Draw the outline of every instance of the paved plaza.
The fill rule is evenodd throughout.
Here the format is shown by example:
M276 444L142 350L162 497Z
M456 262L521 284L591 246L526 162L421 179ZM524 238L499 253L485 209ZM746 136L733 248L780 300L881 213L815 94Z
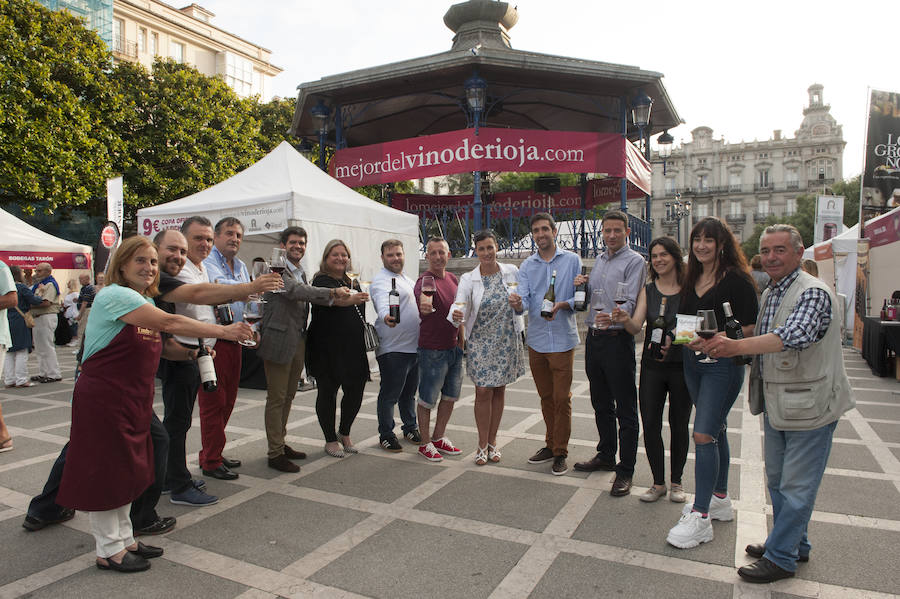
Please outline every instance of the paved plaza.
M326 455L314 410L315 391L297 394L289 427L289 444L310 454L299 474L282 474L267 467L263 421L264 391L242 389L228 429L227 456L243 460L238 481L207 480L210 491L222 500L206 509L174 506L163 495L158 512L178 517L178 527L166 536L141 538L166 550L148 572L126 575L96 570L87 514L36 533L27 533L21 525L30 497L40 491L58 451L68 439L74 361L68 348L58 348L65 381L0 392L3 411L16 448L0 457L0 597L244 597L514 598L525 597L709 597L889 597L900 591L900 383L874 377L855 350L843 350L858 407L842 417L809 531L813 547L810 563L800 565L797 578L760 586L741 583L734 569L750 561L742 550L747 543L764 541L771 510L764 485L761 420L749 414L743 394L728 418L732 453L730 489L736 508L735 521L714 523L715 540L688 551L666 545L665 534L678 519L682 506L666 499L648 505L637 498L652 481L641 445L633 495L618 499L609 495L611 473L575 473L572 463L591 457L597 439L581 352L576 357L569 474L551 477L549 463L532 467L525 460L543 444L544 428L532 380L526 377L509 387L499 442L503 455L501 463L475 466L474 388L467 379L447 434L465 453L437 464L425 462L405 440L403 454L389 454L379 448L375 412L378 381L370 383L352 434L362 453L339 460ZM199 421L196 417L188 440L189 464L198 475ZM684 482L687 492L693 492L693 453L689 455ZM157 394L156 412L162 415L162 402Z

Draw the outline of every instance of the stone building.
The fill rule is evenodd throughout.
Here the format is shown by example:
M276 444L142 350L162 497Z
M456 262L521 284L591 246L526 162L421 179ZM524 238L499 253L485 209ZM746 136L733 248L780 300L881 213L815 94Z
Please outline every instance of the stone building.
M95 30L109 46L115 60L139 62L149 69L157 56L172 58L177 62L189 64L205 75L221 77L241 97L258 95L265 101L270 95L271 79L283 71L270 63L271 51L212 25L213 13L195 3L179 9L158 0L38 0L52 10L65 10L83 18L87 26Z
M727 143L724 138L714 139L712 128L700 126L692 130L692 140L673 150L665 165L665 175L661 164L654 166L652 178L653 198L652 205L653 235L680 236L679 242L685 246L691 226L705 216L723 217L741 241L752 232L755 224L766 220L769 215L789 215L796 212L798 195L819 192L836 181L843 180L842 156L845 145L841 127L830 113L830 105L823 103L823 85L815 84L808 88L809 104L803 111L803 120L793 139L783 136L781 130L775 130L772 138L762 141ZM670 211L665 204L678 201L691 203L691 213L680 220L668 217ZM653 161L661 160L658 155L653 155Z

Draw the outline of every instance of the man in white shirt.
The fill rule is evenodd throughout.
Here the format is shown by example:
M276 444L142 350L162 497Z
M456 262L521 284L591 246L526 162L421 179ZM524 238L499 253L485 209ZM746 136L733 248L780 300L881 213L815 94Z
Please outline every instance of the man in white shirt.
M381 378L380 390L377 401L378 426L381 448L391 452L401 452L402 448L393 430L395 423L393 417L394 405L398 403L404 437L418 446L421 440L416 421L415 394L418 384L418 365L417 352L420 320L414 293L415 281L403 274L404 254L402 242L396 239L388 239L381 245L381 258L384 266L373 278L370 293L377 315L375 326L380 338L380 344L376 352ZM390 294L394 287L399 295L399 321L390 315Z

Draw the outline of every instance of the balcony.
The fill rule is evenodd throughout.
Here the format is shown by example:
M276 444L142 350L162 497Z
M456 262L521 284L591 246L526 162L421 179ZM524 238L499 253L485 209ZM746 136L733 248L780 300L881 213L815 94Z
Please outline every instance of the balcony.
M756 212L753 217L754 223L758 223L766 221L769 217L773 215L773 213L769 211L763 212Z
M786 190L799 190L800 184L799 186L799 181L787 181L785 187Z
M761 184L759 183L755 183L753 188L754 192L772 192L775 188L774 184L770 183Z
M136 42L115 37L112 42L111 50L114 55L119 58L132 59L137 59L138 55L138 46Z
M743 214L727 214L726 217L726 222L730 225L741 225L745 224L746 220L746 216Z
M833 178L821 178L817 179L809 179L807 183L807 189L813 189L817 187L828 186L832 185L836 180Z

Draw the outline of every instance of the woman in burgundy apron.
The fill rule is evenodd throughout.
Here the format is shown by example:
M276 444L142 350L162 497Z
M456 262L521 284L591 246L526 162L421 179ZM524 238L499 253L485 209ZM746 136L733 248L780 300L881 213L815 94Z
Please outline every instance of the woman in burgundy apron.
M154 392L154 379L162 349L160 330L199 337L217 337L238 340L250 337L249 327L212 325L159 311L146 299L158 293L158 260L155 248L146 238L134 237L123 242L108 266L107 285L96 296L89 319L85 341L86 358L74 389L69 451L57 501L60 505L90 512L91 527L97 544L97 568L126 572L142 571L151 567L147 559L162 555L162 549L134 542L129 514L130 503L152 483L154 474L152 443L149 433ZM95 349L92 344L113 335L105 346Z

